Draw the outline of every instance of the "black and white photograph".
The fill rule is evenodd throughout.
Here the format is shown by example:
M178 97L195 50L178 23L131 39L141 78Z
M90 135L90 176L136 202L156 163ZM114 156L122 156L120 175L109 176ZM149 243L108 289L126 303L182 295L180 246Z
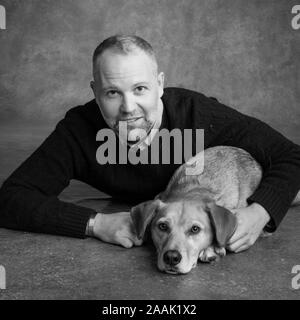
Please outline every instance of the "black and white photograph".
M165 315L176 318L181 315L202 316L201 300L300 300L300 0L0 0L0 300L95 300L100 303L89 307L99 319L150 317Z

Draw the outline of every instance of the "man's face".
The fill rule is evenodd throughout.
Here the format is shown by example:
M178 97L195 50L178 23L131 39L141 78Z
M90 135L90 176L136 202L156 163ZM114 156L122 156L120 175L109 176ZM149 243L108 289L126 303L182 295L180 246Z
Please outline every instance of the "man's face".
M163 96L163 86L164 76L162 72L158 75L153 61L149 56L142 51L138 50L128 54L117 53L108 49L99 57L97 62L94 67L94 73L95 81L91 83L97 103L104 118L108 125L118 134L120 121L126 122L128 134L127 139L133 141L138 140L137 136L141 137L140 129L146 130L147 135L155 123L161 121L162 102L160 98Z

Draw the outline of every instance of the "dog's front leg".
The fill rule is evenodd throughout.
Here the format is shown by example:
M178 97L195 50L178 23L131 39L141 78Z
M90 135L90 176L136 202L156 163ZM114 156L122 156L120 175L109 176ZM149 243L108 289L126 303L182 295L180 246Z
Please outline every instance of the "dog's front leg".
M223 247L219 247L212 245L210 246L204 250L201 251L199 255L199 260L202 262L206 262L210 263L210 262L219 260L222 257L226 255L226 249Z

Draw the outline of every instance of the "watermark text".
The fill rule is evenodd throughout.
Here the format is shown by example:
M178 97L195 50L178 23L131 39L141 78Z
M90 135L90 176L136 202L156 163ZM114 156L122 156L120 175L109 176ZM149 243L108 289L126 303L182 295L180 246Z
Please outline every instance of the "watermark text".
M0 290L2 290L6 289L6 271L4 266L0 265Z
M300 5L294 5L292 8L292 9L291 13L296 15L292 18L291 22L291 25L294 30L299 30L300 28Z
M291 285L293 289L298 290L300 289L300 265L294 265L291 272L292 274L296 274L292 279Z
M127 140L127 126L126 122L120 122L119 130L117 134L111 129L106 128L99 130L96 136L96 141L102 142L96 152L96 159L98 163L102 165L107 164L127 164L128 162L134 165L139 164L181 164L186 163L188 167L187 175L199 174L203 171L204 161L204 131L203 129L174 129L170 131L166 129L152 129L149 134L142 132L141 136L145 137L151 141L147 144L152 155L148 157L148 147L141 148L141 143L135 144L128 149ZM193 144L194 146L196 157L193 156Z
M0 30L5 30L6 28L6 11L4 6L0 5Z

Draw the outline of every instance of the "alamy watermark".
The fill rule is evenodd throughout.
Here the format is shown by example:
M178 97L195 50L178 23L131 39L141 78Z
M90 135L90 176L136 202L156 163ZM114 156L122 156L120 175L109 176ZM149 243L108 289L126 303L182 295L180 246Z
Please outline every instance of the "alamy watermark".
M99 130L96 136L96 141L104 142L98 148L96 152L96 159L99 164L127 164L128 162L134 165L139 164L171 164L171 154L173 154L174 164L181 164L186 163L189 167L187 171L188 175L200 174L203 170L204 164L204 151L204 129L174 129L170 131L166 129L152 129L148 135L146 131L140 129L140 135L150 140L149 146L151 151L151 157L148 157L148 148L140 149L140 142L127 149L126 141L128 136L127 131L127 121L120 121L118 132L119 139L118 144L115 131L107 128ZM195 140L195 151L196 156L193 158L193 140ZM173 150L170 149L173 145ZM193 136L193 130L195 135Z
M2 5L0 5L0 30L5 30L6 28L6 11L4 6Z
M292 279L291 284L292 288L296 290L299 290L300 288L300 265L294 265L291 272L292 274L296 274Z
M0 290L2 290L6 289L6 271L4 266L0 265Z
M291 25L294 30L299 30L300 28L300 5L294 5L291 10L292 14L297 14L292 18L291 22Z

